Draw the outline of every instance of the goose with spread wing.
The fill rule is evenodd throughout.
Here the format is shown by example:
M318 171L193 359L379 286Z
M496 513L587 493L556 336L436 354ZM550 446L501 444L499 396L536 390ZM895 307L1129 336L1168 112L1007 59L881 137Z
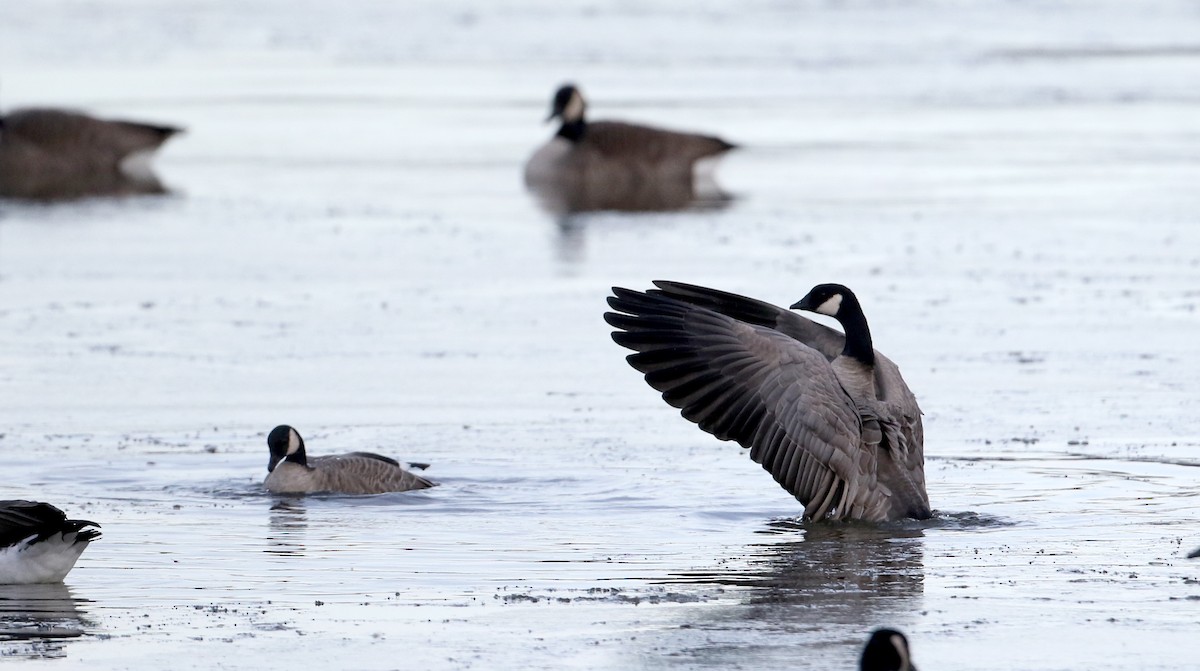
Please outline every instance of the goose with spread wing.
M787 310L751 298L694 285L661 281L647 292L614 287L605 320L616 329L611 336L619 344L636 352L626 359L682 415L719 439L736 441L804 506L804 517L813 520L856 520L876 522L907 518L926 519L932 515L925 487L921 410L894 362L874 350L867 322L855 293L840 284L819 284L791 308L832 316L843 326L844 334Z

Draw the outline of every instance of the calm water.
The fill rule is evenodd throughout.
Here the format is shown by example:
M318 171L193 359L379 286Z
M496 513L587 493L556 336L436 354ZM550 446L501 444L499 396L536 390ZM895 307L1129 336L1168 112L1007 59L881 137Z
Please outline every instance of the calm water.
M1200 563L1182 558L1200 542L1197 330L1200 325L1200 13L1188 2L782 3L548 3L238 3L33 0L0 8L0 105L52 104L188 126L157 163L173 197L41 206L0 204L0 496L44 498L105 528L63 586L0 590L0 652L31 668L850 669L871 627L904 629L922 669L1195 669ZM658 277L702 283L789 305L819 281L843 281L861 296L878 346L901 365L926 414L929 492L939 517L926 523L804 528L797 505L742 453L685 423L625 365L601 318L608 286L644 287ZM522 191L520 164L552 130L541 124L554 86L569 78L591 95L593 114L716 132L744 145L718 172L734 201L724 208L652 215L598 214L556 221ZM440 488L402 495L284 499L265 496L266 431L285 421L301 429L313 454L363 448L426 463Z

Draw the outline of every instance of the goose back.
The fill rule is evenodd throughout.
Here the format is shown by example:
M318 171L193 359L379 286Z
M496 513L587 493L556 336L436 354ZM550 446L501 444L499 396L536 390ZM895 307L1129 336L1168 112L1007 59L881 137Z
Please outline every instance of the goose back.
M173 127L116 120L102 120L74 112L50 109L28 109L11 112L0 119L0 196L37 199L71 198L92 195L118 195L134 193L159 193L165 190L145 165L150 154L181 129Z
M646 166L683 167L690 169L699 160L721 154L732 149L734 145L717 137L673 131L654 127L614 121L589 122L583 135L576 144L578 150L593 153L608 160L625 161Z
M374 453L356 452L347 454L318 457L309 457L307 466L287 461L280 462L268 475L265 482L267 489L274 493L306 493L329 492L349 494L374 494L422 489L434 486L433 482L404 469L394 460Z

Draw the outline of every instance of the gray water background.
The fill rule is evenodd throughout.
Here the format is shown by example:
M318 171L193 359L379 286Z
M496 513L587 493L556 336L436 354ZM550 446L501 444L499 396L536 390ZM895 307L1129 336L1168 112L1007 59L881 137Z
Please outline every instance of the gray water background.
M0 604L43 603L51 637L0 640L5 665L41 669L732 669L850 669L870 628L890 624L908 633L921 669L1196 669L1200 598L1196 564L1182 557L1200 542L1197 508L1197 328L1200 324L1200 10L1191 2L693 2L523 3L38 0L0 5L0 107L45 104L188 126L157 161L173 197L49 205L0 204L0 493L50 501L105 528L60 589L0 594ZM626 366L601 317L609 285L644 287L659 277L700 283L790 305L817 282L843 281L861 296L879 349L898 362L925 410L927 470L936 521L885 526L802 527L799 506L734 445L716 441L677 416ZM554 86L571 79L585 88L594 115L718 133L743 145L718 172L735 201L725 209L652 215L594 214L559 222L541 211L520 185L520 164L553 130L541 124ZM284 421L300 428L313 454L362 449L428 463L440 487L415 494L282 500L263 494L266 431ZM5 626L26 627L30 609L18 607Z

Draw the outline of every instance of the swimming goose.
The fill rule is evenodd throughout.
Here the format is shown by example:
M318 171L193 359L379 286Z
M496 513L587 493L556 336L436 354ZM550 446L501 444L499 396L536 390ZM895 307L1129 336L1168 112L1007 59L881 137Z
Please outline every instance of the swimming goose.
M100 537L96 523L82 520L68 520L62 511L50 504L23 500L0 501L0 584L25 584L61 582L90 542Z
M908 517L923 519L931 517L923 470L923 431L918 404L894 363L874 350L867 322L855 295L843 285L821 284L791 307L834 317L844 329L844 335L792 312L755 299L688 284L659 281L647 293L615 287L608 302L615 312L604 313L617 343L635 351L626 360L687 419L722 440L734 440L751 451L749 455L804 505L804 517L811 520L858 520L876 522Z
M32 108L10 112L0 118L0 197L46 200L74 198L97 195L124 195L138 193L161 193L165 190L150 170L149 158L168 138L180 132L179 128L126 121L98 119L72 111Z
M326 492L348 494L374 494L405 491L433 487L435 483L403 469L397 461L377 454L362 452L307 458L303 439L295 429L285 424L274 428L268 436L270 458L265 486L272 493L309 493Z
M865 645L860 660L860 671L917 671L917 667L912 662L907 639L901 632L885 628L876 630Z
M558 118L562 122L555 136L533 154L525 166L525 184L545 198L556 197L586 204L586 209L672 209L684 206L695 194L693 178L699 161L719 156L736 146L717 137L686 133L615 121L586 121L585 116L586 103L577 86L566 84L557 91L548 121ZM677 195L686 192L690 198L681 200ZM649 207L638 207L648 201Z

